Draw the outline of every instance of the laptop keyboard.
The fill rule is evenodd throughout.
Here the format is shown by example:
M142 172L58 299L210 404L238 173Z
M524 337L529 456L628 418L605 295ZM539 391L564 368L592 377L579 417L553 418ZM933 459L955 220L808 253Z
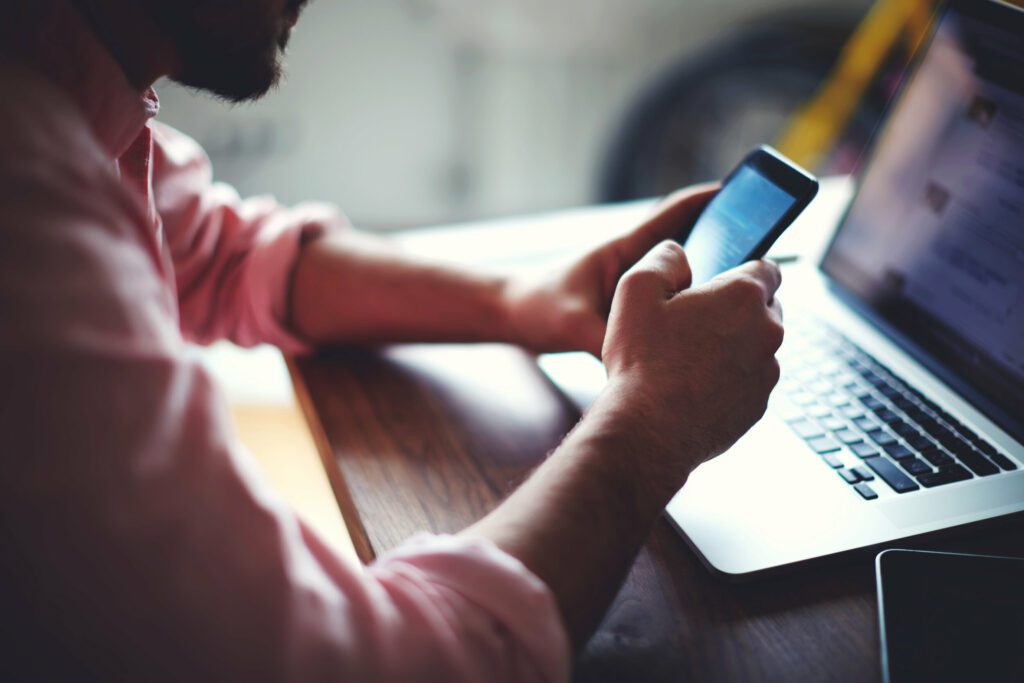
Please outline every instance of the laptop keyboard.
M879 498L876 488L883 485L901 494L1016 470L1018 465L839 332L816 318L801 318L791 323L787 319L787 341L779 355L784 375L771 400L772 408L825 464L829 466L866 501Z

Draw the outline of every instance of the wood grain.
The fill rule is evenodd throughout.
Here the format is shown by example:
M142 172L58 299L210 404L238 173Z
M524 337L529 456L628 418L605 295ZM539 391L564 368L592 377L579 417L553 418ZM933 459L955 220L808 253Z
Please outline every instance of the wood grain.
M487 513L539 463L579 418L578 412L550 384L527 355L510 347L488 346L399 347L377 351L339 350L295 361L303 405L322 428L321 446L335 466L345 517L358 513L360 523L348 527L364 560L393 547L417 531L448 532L459 530ZM872 552L835 559L779 577L746 584L730 584L707 570L666 520L660 520L601 627L579 659L575 679L581 681L875 681L880 677ZM984 531L900 546L1024 555L1024 524L1018 518Z

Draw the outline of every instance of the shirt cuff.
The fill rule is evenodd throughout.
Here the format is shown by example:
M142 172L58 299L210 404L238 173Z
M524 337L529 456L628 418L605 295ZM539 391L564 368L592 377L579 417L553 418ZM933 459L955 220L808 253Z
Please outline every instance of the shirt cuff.
M350 225L347 219L334 207L324 204L304 204L281 212L280 216L262 232L251 256L245 276L248 290L251 294L249 303L254 323L252 343L269 343L288 353L303 354L313 352L314 344L297 333L290 325L290 301L295 269L303 245L330 232L348 229ZM239 340L244 343L250 340Z
M485 539L468 539L447 535L418 534L377 560L374 567L387 568L400 564L414 568L425 580L454 592L484 612L507 630L513 642L533 665L540 680L551 682L568 681L570 671L570 644L555 599L547 585L518 560Z

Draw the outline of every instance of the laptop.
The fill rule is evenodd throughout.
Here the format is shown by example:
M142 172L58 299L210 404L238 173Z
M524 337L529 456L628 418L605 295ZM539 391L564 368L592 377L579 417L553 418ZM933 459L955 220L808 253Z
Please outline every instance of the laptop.
M938 10L929 44L922 48L873 145L847 211L817 267L799 264L785 269L781 298L786 310L787 336L779 355L783 371L765 417L725 454L698 467L666 509L668 517L710 569L733 578L748 578L843 553L884 546L913 537L1024 512L1024 10L993 0L953 0Z

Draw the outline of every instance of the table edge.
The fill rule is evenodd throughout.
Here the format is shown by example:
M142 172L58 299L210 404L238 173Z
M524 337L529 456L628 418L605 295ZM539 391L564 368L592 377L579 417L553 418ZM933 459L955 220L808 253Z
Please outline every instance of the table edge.
M336 462L332 448L303 375L297 364L294 355L284 354L285 360L298 404L320 456L321 463L329 480L336 502L340 509L345 526L349 534L357 556L362 563L367 564L373 561L376 556L346 481Z

